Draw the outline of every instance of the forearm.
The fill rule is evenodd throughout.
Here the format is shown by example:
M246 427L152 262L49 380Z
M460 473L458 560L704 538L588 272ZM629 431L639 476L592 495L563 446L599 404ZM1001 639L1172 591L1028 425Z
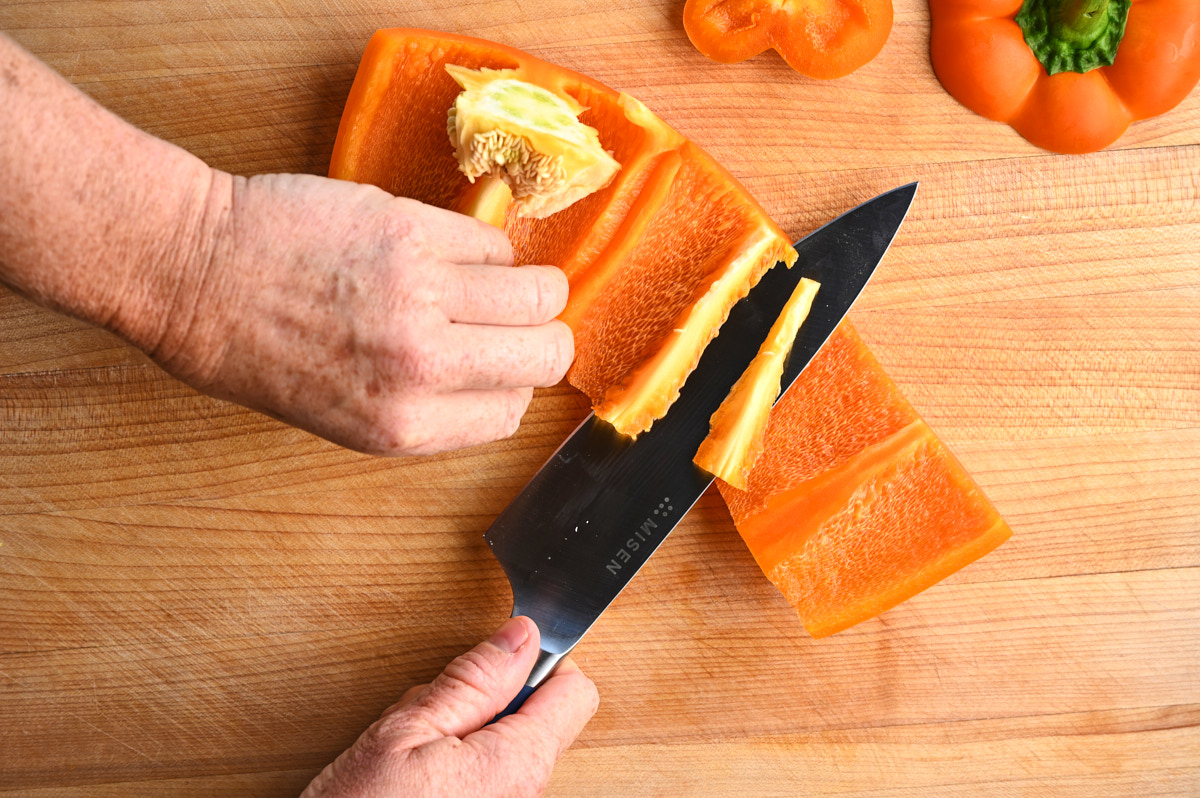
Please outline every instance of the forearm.
M512 269L512 246L500 230L465 216L392 196L376 187L308 175L266 175L245 179L210 169L191 154L137 130L104 110L0 34L0 281L44 304L106 327L131 341L172 374L205 393L242 403L354 449L383 454L425 454L494 440L513 433L535 387L559 382L572 358L571 330L555 318L566 304L567 280L557 268L532 265Z
M134 128L95 103L0 33L0 105L4 118L0 155L0 281L40 303L113 330L151 353L163 345L168 316L180 306L179 296L199 290L217 231L229 209L230 176L212 170L191 154Z

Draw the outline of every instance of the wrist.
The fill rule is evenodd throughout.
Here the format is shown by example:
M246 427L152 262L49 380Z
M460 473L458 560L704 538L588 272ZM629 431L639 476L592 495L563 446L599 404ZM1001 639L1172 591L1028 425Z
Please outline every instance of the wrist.
M0 137L0 171L7 183L0 195L0 281L43 305L114 331L157 358L172 345L180 307L187 309L201 295L231 202L233 177L211 169L192 154L139 130L105 110L0 33L0 105L7 115L5 132Z
M203 367L190 361L191 342L198 337L209 337L220 323L213 315L205 302L220 278L219 261L231 209L235 177L208 167L197 161L176 172L170 184L174 190L163 200L161 221L139 238L141 246L126 256L128 266L121 286L110 302L108 319L100 323L125 338L170 371L186 378Z

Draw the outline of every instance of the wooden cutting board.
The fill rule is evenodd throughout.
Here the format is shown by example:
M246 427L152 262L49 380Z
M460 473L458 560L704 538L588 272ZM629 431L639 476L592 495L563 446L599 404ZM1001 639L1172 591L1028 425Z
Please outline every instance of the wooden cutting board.
M1016 532L1010 544L904 605L833 638L811 641L744 549L717 494L708 493L576 651L603 698L600 711L555 771L550 796L868 795L877 796L1196 796L1200 790L1200 90L1167 116L1135 125L1111 150L1077 158L1049 154L959 106L937 83L928 60L929 13L923 0L896 0L896 25L881 56L850 77L827 83L799 77L771 53L734 67L708 63L693 50L680 25L682 2L616 4L473 2L33 2L0 4L0 28L125 119L236 173L326 170L338 121L362 48L375 28L406 25L467 33L511 44L632 93L723 162L796 238L868 196L918 178L920 195L898 241L852 317L860 331L915 404L983 485ZM570 388L541 391L514 439L440 457L394 461L360 456L182 387L118 340L0 292L0 790L27 795L292 796L408 686L430 679L451 658L486 636L509 611L508 587L480 533L588 409Z

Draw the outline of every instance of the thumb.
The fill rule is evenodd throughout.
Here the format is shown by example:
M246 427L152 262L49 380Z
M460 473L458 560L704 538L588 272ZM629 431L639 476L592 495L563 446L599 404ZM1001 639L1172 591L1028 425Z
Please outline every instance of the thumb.
M393 729L405 728L405 744L416 747L433 740L446 737L462 737L481 728L516 696L532 669L539 650L540 637L536 626L528 617L510 618L486 641L452 661L432 683L388 714L387 724Z

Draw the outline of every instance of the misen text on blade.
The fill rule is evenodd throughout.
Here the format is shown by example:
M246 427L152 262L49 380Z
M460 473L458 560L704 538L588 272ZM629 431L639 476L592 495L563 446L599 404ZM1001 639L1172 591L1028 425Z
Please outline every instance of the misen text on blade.
M664 498L633 534L616 553L616 554L605 567L610 574L617 575L633 558L633 553L638 551L644 546L652 546L661 540L661 534L655 531L659 529L659 522L665 523L667 517L673 510L669 496Z

